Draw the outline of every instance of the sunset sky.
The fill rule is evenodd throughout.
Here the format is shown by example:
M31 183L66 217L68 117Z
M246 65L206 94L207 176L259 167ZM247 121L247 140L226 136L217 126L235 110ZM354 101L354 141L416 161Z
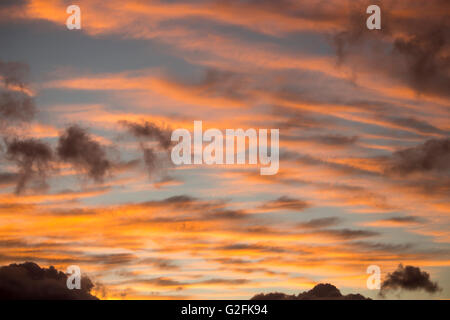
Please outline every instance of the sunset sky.
M313 0L122 1L118 0L0 0L0 150L0 265L30 261L64 270L70 265L76 265L96 283L96 296L109 299L248 299L259 292L299 293L319 283L332 283L344 293L359 293L378 300L378 291L366 289L367 266L379 265L383 278L400 264L421 267L442 290L433 294L420 290L401 293L400 298L450 299L450 43L449 0L387 0L383 1ZM280 129L280 167L277 175L261 176L258 165L204 165L174 166L162 138L176 128L193 129L194 120L203 120L203 129ZM366 29L366 8L370 3L381 6L382 30ZM82 30L67 30L66 6L77 3L81 9ZM387 298L399 299L397 292L389 292ZM158 134L142 134L145 127Z

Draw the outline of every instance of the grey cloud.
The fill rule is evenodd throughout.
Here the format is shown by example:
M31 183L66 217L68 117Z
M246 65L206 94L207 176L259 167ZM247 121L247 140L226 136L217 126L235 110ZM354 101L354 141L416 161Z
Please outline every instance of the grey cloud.
M148 171L149 175L153 175L154 172L160 171L170 163L170 159L169 158L158 154L158 149L162 150L166 155L172 145L171 136L171 131L167 128L162 128L148 121L141 121L140 123L123 120L118 123L127 128L130 134L131 134L139 140L139 144L143 154L143 159ZM158 144L158 148L147 146L147 142L156 141Z
M4 91L6 92L0 92L0 125L6 121L17 122L27 122L31 121L34 117L35 113L35 107L33 98L21 92Z
M11 140L7 139L5 142L7 146L6 159L15 163L19 169L18 175L19 175L15 193L21 193L25 189L29 182L35 178L40 178L41 186L45 186L45 179L52 167L53 156L53 152L48 145L38 140L32 139L27 139L21 140L16 138Z
M379 235L380 233L374 231L364 230L342 229L327 229L323 230L319 230L315 232L322 234L328 236L334 237L345 240L349 240L353 239L371 237Z
M87 176L97 181L101 181L112 168L112 162L108 159L105 149L89 135L86 130L76 125L74 125L67 128L62 134L59 139L57 150L57 153L60 159L64 161L72 164L75 168L80 169L85 172Z
M383 296L388 292L398 290L398 289L403 290L413 291L418 290L423 290L431 294L437 292L441 290L437 282L433 282L431 281L429 273L422 271L419 267L409 266L404 267L401 263L394 272L388 274L385 278L381 285L380 295Z
M165 129L161 128L154 124L147 121L143 121L139 123L122 120L118 122L127 128L131 134L138 138L143 138L156 141L159 143L160 147L166 150L172 145L171 139L171 132L169 129Z
M29 72L29 65L19 62L4 62L0 61L0 75L3 79L3 81L7 87L11 85L22 87L26 84Z
M327 217L323 218L313 219L299 224L299 227L311 229L328 227L336 225L340 223L341 219L337 217Z
M442 173L448 173L450 168L450 139L446 138L447 139L431 139L422 144L415 147L403 149L394 153L386 169L387 173L395 175L407 175L416 172L429 172L434 171Z
M261 208L270 209L291 210L296 210L300 211L305 209L309 207L309 204L303 200L291 198L286 196L283 196L275 200L267 202Z

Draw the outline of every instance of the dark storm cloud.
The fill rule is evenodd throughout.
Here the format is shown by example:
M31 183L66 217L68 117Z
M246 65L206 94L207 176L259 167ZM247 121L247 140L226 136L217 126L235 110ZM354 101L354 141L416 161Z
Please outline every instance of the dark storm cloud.
M405 175L417 172L429 172L433 171L441 173L448 173L450 168L450 139L431 139L415 147L405 149L395 152L389 162L386 172L390 174Z
M31 262L27 262L22 264L12 264L8 266L0 267L0 300L96 300L97 298L90 293L93 285L89 278L83 277L81 281L81 289L68 290L66 282L67 280L67 275L51 266L48 268L41 268L36 264Z
M311 229L328 227L336 225L341 221L341 219L337 217L327 217L323 218L313 219L303 223L300 223L298 226L302 228L306 228Z
M15 138L11 140L7 139L5 142L7 146L6 159L15 163L19 169L18 175L18 180L16 188L16 193L20 193L25 189L29 182L35 178L40 178L41 186L45 186L45 179L52 167L53 153L51 149L47 144L35 139L26 139L22 140Z
M57 154L61 160L72 164L75 168L80 169L86 173L88 177L93 179L96 181L102 181L105 176L112 168L112 164L110 160L108 160L106 152L103 147L90 136L86 130L76 125L74 125L67 128L60 137L57 148Z
M285 196L284 196L272 201L267 202L260 208L269 209L292 210L296 210L300 211L305 209L309 207L308 203L302 200L292 198Z
M398 290L409 290L407 291L424 290L429 294L435 293L441 290L437 282L431 282L430 276L427 272L423 271L418 267L411 266L407 266L403 267L401 263L394 272L388 274L384 280L381 285L380 295L383 296L388 292Z
M316 285L313 289L304 292L297 295L291 295L279 292L269 293L263 294L265 293L258 294L252 297L251 300L371 300L365 297L360 294L354 294L342 295L340 291L334 285L328 284L320 284Z

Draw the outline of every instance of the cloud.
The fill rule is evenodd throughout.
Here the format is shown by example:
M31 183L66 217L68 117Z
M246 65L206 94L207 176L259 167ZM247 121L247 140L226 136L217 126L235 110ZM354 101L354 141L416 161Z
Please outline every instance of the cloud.
M302 200L291 198L286 196L282 196L275 200L267 202L262 206L262 208L266 209L270 209L291 210L300 211L305 209L309 207L308 203Z
M4 129L13 123L18 122L28 122L32 120L36 112L33 98L27 93L25 86L26 86L29 69L28 65L18 62L4 62L0 60L0 79L3 83L3 86L0 86L0 129Z
M424 222L425 221L421 218L414 216L400 216L398 217L394 217L382 220L379 220L382 222L398 224L415 224Z
M409 266L404 267L401 263L394 272L388 274L384 280L381 285L380 296L384 296L387 292L400 289L401 290L415 291L416 290L424 290L430 294L435 293L441 290L437 282L431 282L430 275L426 272L421 270L419 267Z
M167 128L161 128L154 124L147 121L143 121L140 123L123 120L118 122L127 128L130 133L139 140L139 144L143 154L143 158L149 174L150 176L154 173L166 167L166 165L170 163L168 156L168 149L172 146L171 135L171 131ZM148 146L147 143L155 140L158 144L158 148ZM159 155L158 149L163 151L164 155Z
M404 56L406 62L408 73L408 81L416 90L439 93L448 95L448 84L450 80L448 73L450 65L450 60L449 56L445 54L449 47L448 41L450 34L446 25L434 22L430 28L425 28L425 31L413 35L408 39L404 39L400 38L395 40L394 45L394 52L398 53Z
M352 62L354 68L361 61L374 72L383 74L402 81L407 85L418 92L442 96L449 96L448 90L450 59L448 55L449 44L449 26L445 14L448 3L441 0L430 0L425 2L418 0L411 1L396 1L388 2L374 1L362 3L352 6L346 25L346 29L335 34L333 39L339 63ZM365 5L376 4L381 7L382 15L382 30L368 30L364 22L368 17L361 9ZM401 14L401 12L408 12L408 14Z
M94 300L99 299L90 293L93 285L90 279L86 277L82 277L81 284L81 289L77 289L69 290L66 283L67 279L67 275L51 266L48 268L42 268L38 265L32 262L26 262L21 264L12 264L0 267L0 300Z
M0 172L0 186L3 185L12 184L17 182L19 175L15 173L4 172Z
M140 262L146 265L154 266L155 267L162 270L178 270L179 266L175 264L171 260L162 258L145 258Z
M428 172L433 171L443 173L447 173L450 168L450 139L446 138L447 139L431 139L420 145L395 152L389 162L386 172L389 173L399 175L406 175L417 172Z
M364 230L342 229L328 229L324 230L320 230L316 232L319 234L323 234L321 235L329 236L345 240L347 240L359 238L363 238L376 236L380 234L379 232Z
M29 71L28 65L20 62L4 62L0 61L0 74L6 87L13 86L17 86L22 88L25 86Z
M285 249L281 247L267 246L260 244L251 244L241 243L237 243L235 244L227 245L219 247L218 248L219 250L232 251L245 251L252 250L264 252L275 253L281 253L286 251Z
M72 125L66 129L60 137L57 149L57 154L61 160L71 163L75 168L80 169L86 172L87 176L98 182L102 181L107 173L112 169L112 162L108 160L105 149L89 135L86 130L76 125Z
M320 284L316 285L313 289L300 293L297 295L291 295L277 292L264 294L264 293L257 294L250 299L253 300L371 300L367 298L360 294L354 294L342 295L340 291L334 285L328 284Z
M335 225L337 225L341 220L340 218L336 217L327 217L323 218L313 219L303 223L299 223L299 227L311 229L329 227Z
M47 144L35 139L26 139L22 140L15 138L11 140L6 138L5 142L7 146L6 157L7 160L15 162L19 169L18 175L19 175L15 193L21 193L26 187L31 180L37 177L40 178L40 186L42 187L46 186L45 179L48 173L52 168L53 152Z
M7 120L20 122L19 121L27 122L33 119L35 113L35 109L34 100L23 92L14 92L8 91L6 92L0 92L0 118L3 123Z
M147 121L142 121L141 123L131 122L124 120L118 122L127 128L131 134L138 138L143 138L159 142L160 147L166 150L170 147L172 143L171 138L171 131L168 129L163 129L154 124Z

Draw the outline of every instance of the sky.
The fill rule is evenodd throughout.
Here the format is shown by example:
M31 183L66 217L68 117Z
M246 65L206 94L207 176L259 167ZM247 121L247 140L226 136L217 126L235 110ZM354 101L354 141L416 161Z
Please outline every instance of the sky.
M379 265L383 279L401 264L420 267L441 287L431 294L420 287L386 293L387 298L450 299L450 45L449 1L394 0L378 1L332 0L276 1L236 0L198 1L2 0L0 4L0 231L0 265L29 261L63 270L75 264L95 283L95 295L107 299L248 299L258 293L281 292L294 295L319 283L332 283L344 293L359 293L378 300L380 292L366 288L367 266ZM280 129L280 168L276 175L260 176L259 165L173 165L170 160L170 133L179 127L192 131L195 120L203 121L203 129ZM366 7L372 3L381 7L381 30L366 29ZM81 30L66 29L67 7L75 3L81 8Z

